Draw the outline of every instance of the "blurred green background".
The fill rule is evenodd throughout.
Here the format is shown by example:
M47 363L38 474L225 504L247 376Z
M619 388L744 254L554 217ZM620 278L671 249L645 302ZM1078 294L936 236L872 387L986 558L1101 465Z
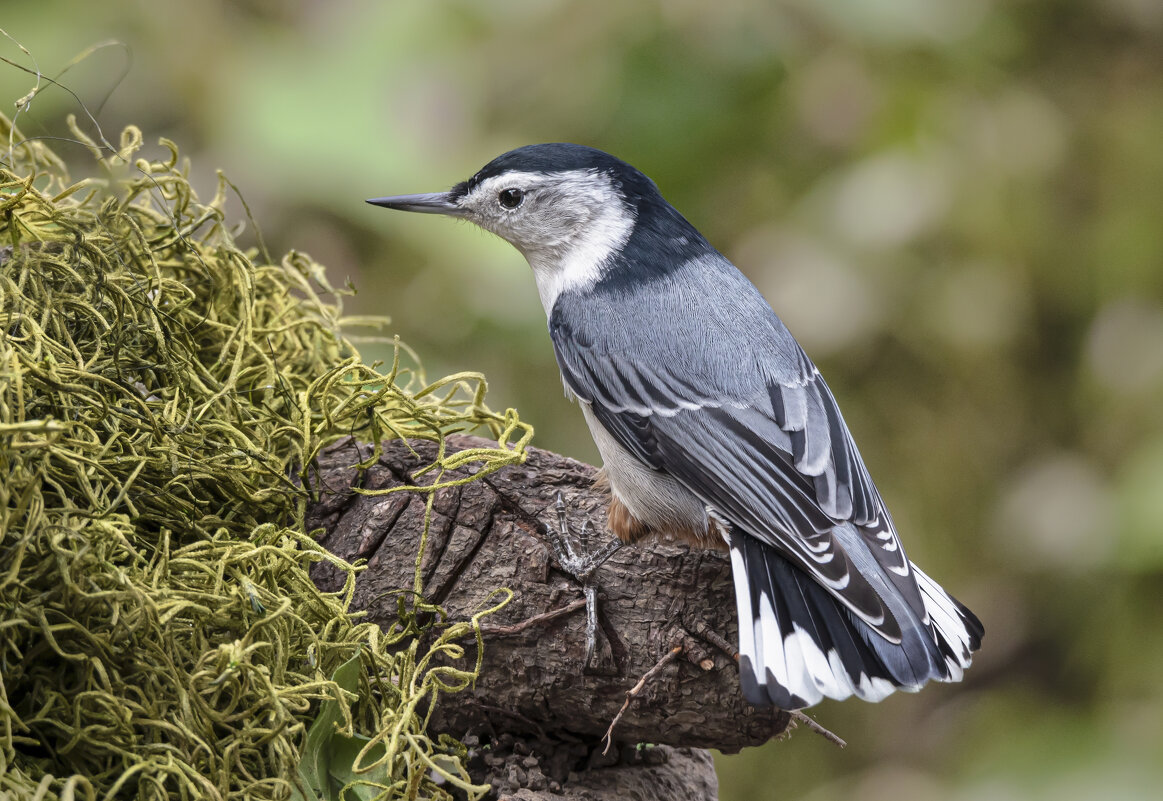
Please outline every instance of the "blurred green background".
M242 188L273 250L305 249L359 289L348 310L391 315L394 330L419 351L432 375L465 368L487 373L493 407L516 406L537 428L536 444L593 462L597 456L578 412L563 399L543 316L527 266L510 247L466 225L372 209L364 197L448 188L502 151L530 142L567 140L608 149L652 175L667 197L759 286L826 374L914 558L980 615L988 629L983 649L963 685L940 685L874 705L825 703L812 714L851 743L843 752L809 733L718 760L723 799L1157 799L1163 782L1163 81L1163 4L1156 0L742 0L596 3L591 0L387 2L368 0L64 2L0 2L0 25L32 53L0 41L0 55L54 76L75 54L106 38L118 39L63 76L113 138L127 122L176 140L194 160L194 182L209 197L219 166ZM52 88L19 117L26 135L61 135L63 112L80 110L72 96ZM0 66L0 97L8 106L32 87L31 77ZM81 148L61 143L60 150L81 164Z

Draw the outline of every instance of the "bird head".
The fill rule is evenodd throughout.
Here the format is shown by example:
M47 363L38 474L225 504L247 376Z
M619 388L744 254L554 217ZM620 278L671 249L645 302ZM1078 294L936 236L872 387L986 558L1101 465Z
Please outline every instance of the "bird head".
M630 165L597 149L571 144L558 143L524 146L495 158L469 179L444 192L371 198L367 203L397 210L439 214L467 220L503 238L519 250L531 264L547 313L561 289L598 280L611 255L621 250L629 239L644 202L664 203L650 179Z

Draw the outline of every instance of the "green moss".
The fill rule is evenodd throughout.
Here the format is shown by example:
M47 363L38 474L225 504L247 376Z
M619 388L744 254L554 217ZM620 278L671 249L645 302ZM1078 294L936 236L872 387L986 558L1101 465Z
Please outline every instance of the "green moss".
M442 798L453 784L473 796L457 742L426 737L424 713L440 696L467 686L477 674L457 642L477 626L477 620L449 623L415 594L401 595L398 624L383 632L348 610L357 568L325 554L304 529L304 512L316 488L311 468L320 449L349 434L373 444L391 436L441 440L448 431L487 426L501 446L438 458L428 472L435 487L448 467L474 459L481 475L521 459L532 430L511 411L498 415L484 406L484 378L466 373L427 384L401 344L387 373L365 363L344 333L341 298L309 255L293 252L274 262L263 249L241 250L223 210L231 186L224 178L210 203L197 201L172 142L164 160L136 159L143 137L131 127L114 149L92 140L97 176L73 183L60 160L41 142L26 141L0 117L0 243L0 798L289 798L305 763L328 738L306 732L325 701L334 735L369 743L363 762L389 798ZM331 595L315 589L307 569L324 559L347 574L345 591ZM330 676L359 654L358 693L344 691ZM422 624L438 627L421 644Z

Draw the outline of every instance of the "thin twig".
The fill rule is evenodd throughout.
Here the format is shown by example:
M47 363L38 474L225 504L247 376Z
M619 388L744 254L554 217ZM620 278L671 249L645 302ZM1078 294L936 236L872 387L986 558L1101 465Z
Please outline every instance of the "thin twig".
M511 625L495 626L481 626L481 635L494 636L505 636L517 633L525 629L548 621L572 612L585 606L586 602L585 597L574 601L563 607L540 614Z
M611 722L608 728L604 738L606 744L603 750L603 755L607 754L612 742L612 736L614 729L628 708L631 700L639 694L648 682L662 670L667 664L675 659L684 650L681 644L674 647L661 658L643 675L632 689L626 692L626 699L619 711Z
M721 650L730 657L737 662L739 657L738 653L734 646L715 630L708 626L703 621L699 621L696 627L696 634L698 636Z
M798 710L790 710L789 713L792 718L805 725L813 731L841 748L846 747L847 743L837 735L822 726L802 712Z

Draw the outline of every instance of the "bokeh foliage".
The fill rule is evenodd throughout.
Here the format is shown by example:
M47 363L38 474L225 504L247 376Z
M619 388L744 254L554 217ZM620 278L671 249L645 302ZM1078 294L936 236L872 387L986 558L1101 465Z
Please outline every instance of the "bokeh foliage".
M517 253L465 226L360 207L364 196L445 188L507 148L536 141L571 140L606 148L648 172L681 210L755 281L825 371L914 559L979 613L988 629L983 651L965 683L870 705L824 705L817 716L852 744L840 753L808 736L720 761L724 798L1150 798L1163 779L1163 432L1163 7L1153 0L722 0L378 3L245 2L84 4L44 0L6 9L5 21L46 65L58 65L102 35L131 44L135 65L101 112L104 120L138 119L202 148L198 161L223 166L246 185L273 241L306 248L361 288L358 309L392 314L398 330L441 369L482 369L502 404L516 404L538 427L538 445L596 459L580 416L563 400L532 281ZM84 76L86 100L101 101L124 66L123 53L110 48Z

